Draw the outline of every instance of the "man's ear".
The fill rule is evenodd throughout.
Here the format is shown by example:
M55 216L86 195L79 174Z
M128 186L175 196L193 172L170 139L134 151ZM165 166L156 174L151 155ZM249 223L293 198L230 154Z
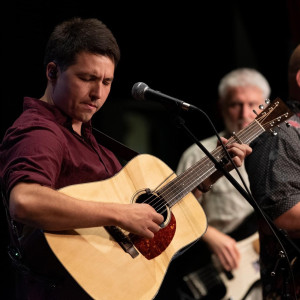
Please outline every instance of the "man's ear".
M300 88L300 70L299 68L296 74L296 82L299 88Z
M52 81L57 79L57 71L58 73L57 65L53 62L49 62L51 63L48 63L46 72L47 74L47 78Z

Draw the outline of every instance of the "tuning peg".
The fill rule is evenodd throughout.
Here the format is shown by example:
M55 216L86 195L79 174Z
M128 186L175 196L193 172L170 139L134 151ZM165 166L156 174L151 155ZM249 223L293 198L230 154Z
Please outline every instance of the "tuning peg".
M275 131L271 129L270 128L270 132L271 132L273 136L276 136L278 133Z
M290 127L291 126L290 123L289 123L286 121L284 121L287 127Z
M253 109L253 113L258 116L258 113L254 110Z
M260 104L262 105L259 105L259 109L263 110L264 109L264 105Z
M270 99L268 98L266 98L265 101L266 104L270 104Z

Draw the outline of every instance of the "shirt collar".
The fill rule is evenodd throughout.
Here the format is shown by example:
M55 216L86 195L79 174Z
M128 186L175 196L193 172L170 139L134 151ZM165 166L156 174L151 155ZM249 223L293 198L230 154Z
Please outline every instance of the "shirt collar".
M63 126L67 128L71 131L73 131L72 125L71 118L62 111L56 106L50 104L38 99L29 97L24 97L23 110L32 109L36 109L41 112L44 116L50 120L52 120ZM91 120L87 122L82 124L82 133L84 137L90 138L91 134L92 125L91 124Z

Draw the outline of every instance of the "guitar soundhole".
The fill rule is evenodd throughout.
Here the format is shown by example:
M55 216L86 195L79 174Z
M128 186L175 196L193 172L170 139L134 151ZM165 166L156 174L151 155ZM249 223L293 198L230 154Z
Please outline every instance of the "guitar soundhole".
M162 196L161 196L157 193L152 192L148 189L141 191L137 194L135 199L134 202L139 203L146 203L152 206L158 213L162 214L164 218L164 222L160 225L163 228L168 225L169 221L170 221L171 215L169 207L167 203Z
M129 237L138 251L145 257L150 260L158 256L168 247L172 240L174 236L176 229L176 220L169 207L167 203L162 196L157 193L152 193L149 189L145 189L140 191L134 196L133 201L137 203L146 203L152 206L158 213L162 214L164 218L164 222L160 226L162 227L159 231L155 233L153 238L149 239L144 238L140 236L130 233Z

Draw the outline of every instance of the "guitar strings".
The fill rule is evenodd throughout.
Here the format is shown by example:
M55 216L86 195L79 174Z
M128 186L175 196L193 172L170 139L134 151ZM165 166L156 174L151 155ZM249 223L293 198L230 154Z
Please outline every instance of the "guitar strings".
M177 202L171 203L179 196L171 197L170 195L178 193L178 189L182 193L186 193L186 190L190 191L191 186L195 185L195 182L199 182L195 187L202 182L202 178L204 177L206 178L216 170L214 163L207 157L205 157L194 165L190 167L187 171L177 177L173 180L157 191L158 196L152 194L149 198L144 201L151 205L155 200L156 202L158 197L160 200L153 205L157 212L162 213L166 211L164 199L165 199L168 205L172 206ZM241 135L241 140L245 136L244 132L249 132L251 133L255 128L252 129L251 127L257 127L257 122L252 122L248 127L240 131ZM225 155L224 149L220 146L216 148L210 153L215 157L220 158L220 154ZM234 137L230 137L227 144L228 145L236 141ZM190 177L195 178L189 185L184 185L190 181L185 180ZM209 168L203 174L203 167ZM176 185L175 181L182 184ZM171 187L175 185L175 188ZM204 175L210 174L207 176Z
M173 203L174 199L178 199L178 195L174 195L179 189L181 194L186 193L186 191L190 192L190 187L195 185L195 187L202 182L201 180L203 176L210 172L211 175L216 169L214 164L210 160L207 156L202 159L196 165L192 166L184 173L180 177L180 175L163 187L162 189L157 191L158 196L152 195L144 201L150 204L156 201L156 202L153 206L157 212L162 213L166 211L165 202L172 207L177 201ZM238 133L239 139L243 140L245 138L244 142L249 143L247 142L251 141L256 137L270 124L270 128L273 121L267 122L264 127L259 123L260 120L264 120L271 112L271 109L269 112L256 119L247 127L243 129ZM219 157L224 155L225 153L224 149L220 145L211 152L213 156ZM196 179L189 184L185 186L186 178L188 178L192 176ZM227 145L237 141L234 136L228 139ZM211 164L210 168L208 169L206 173L203 173L203 166L208 165L206 164ZM176 185L175 181L182 183L180 185ZM175 189L171 186L175 184ZM257 126L260 130L256 130ZM169 196L173 194L174 197ZM279 120L282 117L278 117ZM156 199L159 198L159 201Z
M166 199L171 198L165 202L171 206L177 202L173 203L174 199L178 198L178 195L172 198L171 195L178 192L179 189L181 193L187 192L186 190L190 191L190 187L194 185L196 186L201 183L202 177L208 173L212 174L216 169L214 165L207 156L202 159L202 160L195 165L189 168L187 172L183 173L183 176L179 176L161 189L161 192L158 191L160 196ZM252 137L256 135L253 132L257 126L257 122L252 122L249 126L241 131L240 134L241 140L245 136L245 132L252 132ZM162 212L166 212L164 201L160 199L160 201L156 203L156 209L159 213L163 208ZM219 146L212 151L213 156L217 154L217 157L220 157L220 154L224 155L225 153L223 148ZM203 173L203 165L207 165L207 164L211 166L204 175ZM189 184L185 185L186 182L189 182L185 179L190 177L197 178ZM231 137L228 141L227 145L232 143L236 141L235 137ZM148 202L150 198L154 198L150 201L154 201L157 197L153 195L147 200ZM181 180L181 185L176 186L174 181L180 182ZM199 181L199 183L195 185L195 182ZM175 184L175 188L171 187L174 186ZM263 130L260 126L259 128ZM184 187L182 190L182 186Z
M274 121L270 121L266 123L264 127L261 125L261 121L267 118L272 111L273 110L269 110L269 112L263 115L252 122L248 127L243 129L238 133L242 140L244 138L247 143L257 137L260 133L259 130L255 131L255 126L261 129L260 131L264 131L264 128L271 127L274 125ZM196 171L196 177L200 170L203 177L203 173L201 169L201 164L205 163L205 161L211 162L209 158L205 156L205 158L190 168L193 177L195 177L195 174L193 174L194 168ZM160 194L167 198L170 194L176 192L176 188L172 188L171 185L177 180L173 180L175 181L169 183L169 184L162 188L162 192ZM196 187L202 181L197 178L189 185L186 187L191 187L196 182L198 183L193 187ZM224 155L225 153L223 149L224 148L218 147L212 153L216 153L220 154L221 151ZM226 144L229 144L235 141L235 137L231 137ZM183 173L184 175L182 179L189 177L189 171ZM276 118L279 122L282 116L288 117L284 114ZM214 165L212 162L210 172L212 169L216 170ZM176 177L180 183L180 176ZM186 192L184 188L180 193ZM180 186L177 185L178 188L182 188L182 185ZM179 197L175 195L175 196L170 202L175 198ZM162 207L157 208L160 210ZM253 135L249 135L250 132ZM244 137L250 137L247 139ZM168 194L168 190L171 190ZM167 192L165 195L164 191ZM190 190L188 188L188 193ZM201 180L201 175L200 178Z
M157 190L157 195L151 194L149 198L143 201L151 205L152 204L156 211L162 213L166 211L166 203L171 207L179 200L183 198L190 190L191 185L194 188L202 182L203 175L212 174L216 170L215 166L208 157L204 157L204 158L194 165L190 167L187 171L177 177L172 181L165 185L161 190ZM265 128L274 126L274 121L270 121L266 123L264 127L261 125L262 121L266 119L272 112L275 108L269 108L269 111L256 118L249 126L243 129L237 134L229 138L227 145L228 145L236 141L237 135L239 135L242 140L245 138L244 142L248 143L258 136ZM223 157L226 151L220 146L216 148L210 153L213 155L219 154L215 157L219 158L221 153ZM186 181L186 178L192 177L196 179L191 182L187 185L185 185ZM203 167L208 165L210 167L205 174L203 172ZM175 194L179 188L181 196L180 198ZM280 120L282 116L278 116L276 120ZM176 182L181 182L181 184L176 186ZM254 131L257 126L260 130ZM286 117L286 114L282 115ZM253 135L249 135L250 132ZM205 180L208 177L204 177ZM173 199L171 196L173 193ZM154 200L156 204L153 204ZM159 198L159 201L156 199ZM248 139L245 137L249 137Z
M203 165L207 163L211 164L211 168L209 170L212 174L212 170L215 171L216 169L214 165L207 156L205 158L195 165L190 168L191 172L187 171L182 177L178 176L179 177L177 181L184 180L191 175L190 174L194 177L200 176L194 180L190 185L186 186L190 188L194 183L195 188L201 181L201 173L203 178L203 173L202 169ZM260 132L265 129L256 121L254 121L246 128L242 130L239 134L241 139L245 137L250 137L249 139L245 139L247 143L252 140L260 134L258 129L256 132L256 127L261 128ZM177 189L171 189L171 193L168 193L168 189L170 190L171 186L175 182L173 181L162 189L163 190L161 194L167 197L173 192ZM219 155L220 153L225 154L223 148L219 147L212 152ZM235 137L231 137L226 144L230 144L235 141ZM271 122L266 123L267 126L273 123L273 121L269 121ZM264 119L268 116L265 115L259 119ZM178 188L182 188L182 184L181 186L177 186ZM185 192L184 188L181 193ZM170 200L173 201L174 198ZM165 195L164 192L167 192ZM200 174L198 174L199 172L200 170ZM251 133L251 135L248 134ZM196 172L193 171L196 170ZM187 190L190 191L190 189ZM196 186L195 184L196 181Z
M208 157L204 157L200 162L195 165L191 167L181 176L180 175L173 181L168 184L162 188L160 194L163 198L168 199L167 203L171 205L171 206L175 204L178 197L179 196L175 195L180 193L183 194L190 191L191 187L195 188L199 184L210 175L217 170L214 164ZM245 136L246 131L248 137L248 132L252 134L251 137L256 136L257 131L255 127L257 127L261 130L263 130L259 125L258 127L256 122L252 122L251 125L244 130L241 131L240 138L242 141ZM225 155L224 149L220 146L216 148L210 153L215 157L219 159ZM227 145L229 145L236 141L235 137L231 137L228 141ZM195 179L190 182L190 177ZM161 210L161 206L156 209ZM206 172L202 171L206 168ZM172 194L175 194L172 198ZM175 188L172 187L175 186Z

